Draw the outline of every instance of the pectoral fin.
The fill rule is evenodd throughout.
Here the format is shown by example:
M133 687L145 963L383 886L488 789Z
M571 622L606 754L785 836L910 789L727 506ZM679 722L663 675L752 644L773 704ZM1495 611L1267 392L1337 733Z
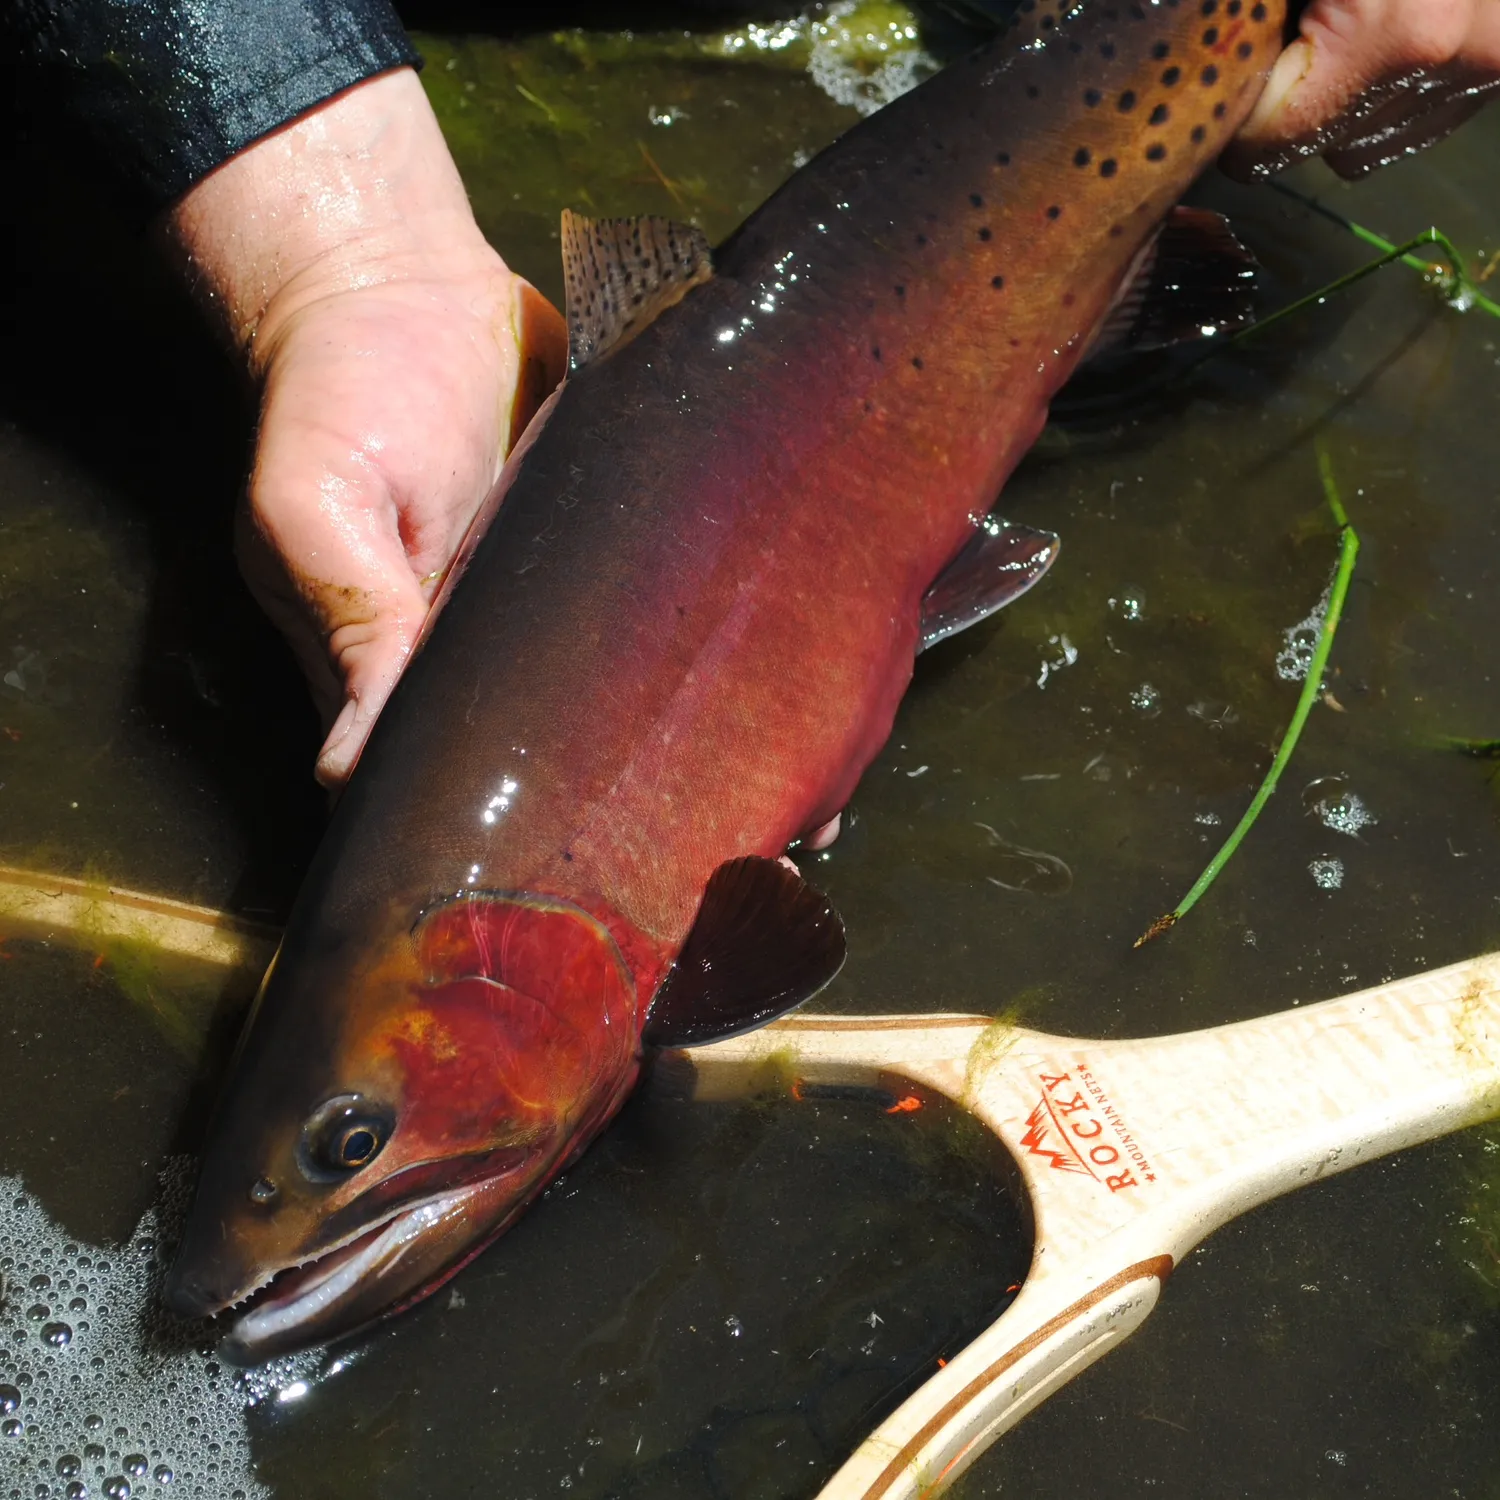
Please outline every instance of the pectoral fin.
M749 856L724 863L710 877L696 918L676 962L651 1005L642 1040L652 1046L676 1046L708 1042L755 1028L800 1004L828 983L842 966L846 952L843 925L827 898L778 860Z
M988 516L974 535L924 595L921 607L920 651L990 616L1026 592L1044 575L1058 554L1061 542L1056 534Z
M1217 337L1247 326L1254 318L1257 263L1223 216L1212 211L1178 206L1170 212L1155 240L1142 257L1134 277L1123 289L1093 342L1089 356L1141 352Z

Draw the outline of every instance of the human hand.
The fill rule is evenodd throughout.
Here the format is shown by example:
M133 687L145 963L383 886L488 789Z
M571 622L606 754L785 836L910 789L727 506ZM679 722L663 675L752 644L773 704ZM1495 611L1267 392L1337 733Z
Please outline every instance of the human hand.
M1338 174L1351 179L1442 139L1500 89L1500 0L1314 0L1300 17L1300 34L1278 58L1255 109L1220 162L1230 175L1245 178L1270 175L1302 157L1321 153Z
M334 787L345 779L420 633L430 601L513 442L565 368L567 336L560 316L485 243L416 74L404 68L351 89L231 159L195 187L174 209L169 228L261 392L255 457L237 532L241 565L252 590L295 649L323 714L327 736L315 766L319 782Z

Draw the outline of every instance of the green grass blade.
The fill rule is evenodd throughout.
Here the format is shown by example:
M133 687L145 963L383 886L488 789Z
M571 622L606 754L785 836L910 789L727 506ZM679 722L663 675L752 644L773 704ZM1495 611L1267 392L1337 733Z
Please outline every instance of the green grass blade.
M1137 948L1169 930L1198 902L1230 859L1275 790L1282 773L1289 762L1312 707L1321 692L1324 673L1342 611L1359 548L1358 538L1340 501L1330 459L1320 445L1318 453L1319 469L1326 499L1340 529L1340 549L1337 567L1330 587L1328 603L1298 703L1271 766L1248 809L1191 888L1172 911L1157 919L1133 944Z

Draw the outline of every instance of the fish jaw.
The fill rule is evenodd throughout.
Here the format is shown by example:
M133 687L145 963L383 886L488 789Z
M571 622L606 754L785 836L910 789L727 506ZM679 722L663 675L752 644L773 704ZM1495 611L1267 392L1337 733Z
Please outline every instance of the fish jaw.
M640 1035L633 977L608 929L594 917L558 898L510 894L440 904L347 985L335 1028L308 1030L305 1017L338 989L318 964L275 966L206 1150L199 1192L164 1295L170 1308L188 1318L236 1312L224 1353L232 1362L252 1362L348 1335L429 1295L498 1236L607 1123L634 1086L639 1071ZM368 1162L346 1172L328 1170L322 1139L366 1130L381 1137Z

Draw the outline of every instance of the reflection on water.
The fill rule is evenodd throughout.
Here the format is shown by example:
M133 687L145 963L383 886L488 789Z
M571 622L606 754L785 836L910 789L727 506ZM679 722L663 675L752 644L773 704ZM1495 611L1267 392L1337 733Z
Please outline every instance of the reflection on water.
M1493 421L1500 327L1445 307L1419 277L1394 269L1128 405L1096 401L1050 432L1007 491L1005 514L1064 536L1059 567L1019 606L924 654L894 735L817 870L849 926L851 961L820 1004L842 1010L1013 1010L1051 1031L1122 1035L1228 1022L1500 947L1500 805L1491 763L1444 747L1500 735L1492 646L1500 629L1500 435ZM534 1214L430 1303L351 1346L361 1357L332 1381L252 1408L220 1382L221 1454L167 1444L158 1397L87 1399L98 1326L46 1345L40 1330L70 1317L7 1278L0 1378L21 1396L19 1354L82 1378L44 1442L0 1437L0 1496L131 1477L125 1459L155 1447L184 1473L229 1464L225 1488L305 1500L388 1494L806 1497L876 1414L996 1312L1026 1241L992 1170L953 1126L831 1103L704 1110L642 1099ZM316 736L295 677L236 584L226 542L247 427L217 357L165 289L144 250L34 151L8 200L29 275L8 283L10 390L0 452L0 857L271 915L284 911L321 819L307 775ZM1323 1184L1221 1232L1179 1272L1146 1330L1027 1420L965 1478L965 1495L1070 1496L1099 1487L1169 1496L1486 1496L1499 1492L1500 1148L1477 1132ZM669 213L721 235L856 114L808 73L817 36L769 19L760 46L727 47L722 33L423 38L427 79L487 232L523 273L556 292L558 210ZM196 1138L215 1066L218 992L31 945L0 942L1 1172L22 1183L3 1255L132 1243L161 1161ZM1500 244L1494 111L1436 151L1350 188L1307 166L1298 184L1395 239L1435 222L1470 253ZM1187 888L1244 808L1290 715L1336 549L1316 472L1320 438L1364 545L1326 683L1282 788L1210 894L1170 936L1136 953L1131 940ZM1284 198L1209 178L1198 197L1231 213L1279 303L1361 263L1364 249ZM874 42L909 13L863 5L854 72L870 79L891 61ZM207 1381L207 1355L157 1351L166 1379ZM133 1274L110 1307L145 1307L147 1277Z

